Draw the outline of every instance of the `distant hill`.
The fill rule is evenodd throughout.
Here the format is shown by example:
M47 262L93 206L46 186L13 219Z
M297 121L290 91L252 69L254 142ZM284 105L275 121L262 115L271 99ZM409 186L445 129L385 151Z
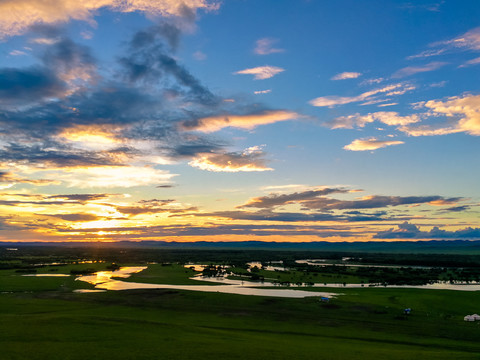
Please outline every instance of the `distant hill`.
M480 254L480 241L458 240L434 240L430 241L403 241L383 242L379 241L363 242L329 242L325 241L315 242L264 242L260 241L220 242L210 242L206 241L194 242L182 242L148 241L138 242L124 241L104 243L100 242L16 242L0 242L0 247L6 248L29 247L66 247L75 248L79 247L126 248L157 248L180 249L208 249L279 250L304 250L327 251L358 252L365 252L406 253L431 253Z

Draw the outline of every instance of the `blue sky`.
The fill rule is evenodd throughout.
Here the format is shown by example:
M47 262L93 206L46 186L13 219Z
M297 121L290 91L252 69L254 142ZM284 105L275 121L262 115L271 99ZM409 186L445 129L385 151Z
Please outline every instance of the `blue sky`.
M480 92L478 84L480 64L480 6L477 1L284 1L132 0L126 1L6 0L0 6L0 241L34 241L197 240L334 241L460 239L479 239Z

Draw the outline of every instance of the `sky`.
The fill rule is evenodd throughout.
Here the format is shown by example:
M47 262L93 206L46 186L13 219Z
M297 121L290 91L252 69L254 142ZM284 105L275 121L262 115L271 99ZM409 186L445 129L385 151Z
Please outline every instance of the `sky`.
M428 1L378 0L298 1L276 0L0 0L0 241L244 241L248 240L301 242L324 241L480 240L480 3L476 0L436 0Z

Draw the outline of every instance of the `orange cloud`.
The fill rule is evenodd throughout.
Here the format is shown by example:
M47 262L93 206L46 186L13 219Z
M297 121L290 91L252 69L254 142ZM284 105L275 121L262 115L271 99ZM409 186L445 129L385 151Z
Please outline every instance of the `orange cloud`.
M173 16L184 16L186 8L195 10L199 9L210 10L218 8L218 4L204 0L185 0L181 1L175 0L44 0L40 1L36 0L5 0L0 3L0 38L10 36L22 34L29 27L36 24L50 24L63 23L73 20L85 21L95 25L94 19L95 11L104 8L117 12L142 12L150 15Z
M276 111L267 111L258 114L244 115L229 115L208 117L200 119L194 122L184 122L182 125L183 130L194 130L209 133L217 131L227 127L231 127L245 129L252 129L260 125L272 124L277 122L296 119L303 116L291 111L278 110Z

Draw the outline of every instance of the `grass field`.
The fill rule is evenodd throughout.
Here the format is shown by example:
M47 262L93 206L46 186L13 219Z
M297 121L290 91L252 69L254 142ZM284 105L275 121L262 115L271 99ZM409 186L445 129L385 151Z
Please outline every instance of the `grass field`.
M378 288L336 289L344 294L324 304L316 298L292 299L167 290L139 290L78 294L70 290L88 284L74 281L73 277L61 278L23 277L11 272L1 271L0 276L0 346L2 359L189 359L205 357L236 359L254 358L261 359L474 359L480 358L480 322L463 322L464 315L480 311L480 294L473 292ZM144 272L135 275L137 281L143 277L159 281L162 277L181 284L191 274L181 266L155 266ZM412 314L406 318L401 311L406 307L412 307Z

